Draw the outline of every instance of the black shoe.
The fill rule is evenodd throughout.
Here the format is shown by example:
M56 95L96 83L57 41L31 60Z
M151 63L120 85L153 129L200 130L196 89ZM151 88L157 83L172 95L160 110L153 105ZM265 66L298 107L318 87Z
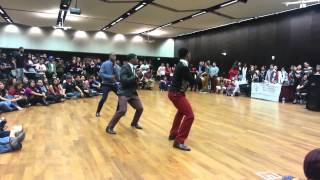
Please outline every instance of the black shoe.
M96 117L100 117L101 116L100 113L97 112L96 115Z
M176 138L176 136L174 135L170 135L168 139L169 139L169 141L175 140Z
M115 135L116 133L112 128L108 127L107 126L106 131L109 135L110 134Z
M138 125L132 125L131 123L131 126L132 128L142 130L143 128L137 124Z
M191 150L187 145L179 143L176 141L173 143L173 147L184 151L191 151Z
M5 126L7 122L6 119L2 118L4 119L0 119L0 131L4 131Z

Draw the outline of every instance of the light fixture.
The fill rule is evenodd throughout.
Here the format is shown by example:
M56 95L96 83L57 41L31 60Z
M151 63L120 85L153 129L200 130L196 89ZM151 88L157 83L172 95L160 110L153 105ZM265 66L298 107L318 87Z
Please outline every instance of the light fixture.
M120 21L124 19L122 18L118 18L120 19L116 20L116 23L120 22Z
M125 41L126 38L125 37L123 34L117 34L114 36L114 40L117 41Z
M221 5L220 4L220 8L222 8L233 4L238 2L240 0L233 0L231 1L230 1Z
M95 39L107 39L107 36L104 32L100 31L95 34Z
M141 5L136 8L135 7L135 11L137 11L144 7L146 5L143 4Z
M204 11L202 12L200 12L195 14L191 16L193 18L204 14L208 12Z
M73 28L71 27L62 26L62 24L61 24L57 24L59 25L51 26L55 29L68 30ZM60 21L60 23L61 23L61 22Z
M84 31L77 31L74 33L74 37L79 38L87 38L88 36L86 32Z
M211 12L213 12L226 6L232 5L232 4L240 2L245 3L248 1L246 0L229 0L229 1L222 3L216 5L205 9L203 9L198 12L182 18L174 21L170 23L164 24L166 25L161 25L152 29L146 31L139 34L147 34L154 31L167 26L179 23L198 16Z
M127 18L140 10L153 2L155 0L144 0L142 1L141 1L132 8L117 18L116 20L112 21L107 25L102 28L100 29L104 31L105 31L118 23L123 20Z
M4 28L5 33L6 32L11 33L18 33L21 31L19 29L16 25L10 24L8 25Z
M271 59L274 60L275 60L275 56L272 56Z
M157 30L154 30L150 32L146 33L147 35L154 36L161 36L167 34L167 32L159 29L155 29Z
M144 39L142 39L144 38L138 35L137 35L132 38L132 42L143 42Z
M225 52L221 53L223 56L227 56L227 54L228 53Z
M11 20L8 18L6 18L6 21L10 23L13 23L12 20Z
M11 24L14 22L12 20L2 7L0 5L0 14L3 19L7 22Z
M320 3L320 0L297 0L299 1L284 2L282 3L286 5L286 6L293 5L299 5L300 8L304 8L308 6L309 3Z
M42 30L38 27L31 27L29 31L31 35L32 34L42 34Z
M55 29L52 33L53 36L60 37L64 37L65 36L65 32L61 29Z

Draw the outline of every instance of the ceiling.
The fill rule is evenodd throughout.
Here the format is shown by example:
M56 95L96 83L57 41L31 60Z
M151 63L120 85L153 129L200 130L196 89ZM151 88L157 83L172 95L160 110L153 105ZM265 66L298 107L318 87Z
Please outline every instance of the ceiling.
M248 0L247 4L241 3L237 3L233 5L217 10L217 12L226 16L209 13L167 27L161 28L160 33L154 34L163 37L174 37L183 34L210 28L252 17L254 17L281 11L297 8L297 5L287 6L281 3L288 0ZM150 4L146 6L131 16L107 30L114 33L129 34L134 34L143 32L171 22L198 12L197 9L205 9L227 1L228 0L155 0L154 3L171 8L172 9L163 8ZM71 26L74 30L97 31L116 19L124 13L138 4L140 0L78 0L78 6L82 11L81 16L68 14L66 19L65 26ZM0 0L0 4L15 23L31 26L46 27L50 27L56 24L60 4L60 0ZM73 0L71 7L75 5ZM186 11L184 10L197 10L195 11ZM0 22L4 21L1 18Z

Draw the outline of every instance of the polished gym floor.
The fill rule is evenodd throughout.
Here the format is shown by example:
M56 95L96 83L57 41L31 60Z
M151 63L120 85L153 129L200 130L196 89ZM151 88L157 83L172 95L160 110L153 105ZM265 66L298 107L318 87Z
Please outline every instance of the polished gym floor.
M118 134L113 136L105 133L105 126L112 116L116 107L117 99L114 94L110 94L107 102L104 107L100 118L95 118L95 110L100 97L88 99L70 100L60 104L55 104L48 107L39 106L26 109L22 111L9 113L1 115L7 118L9 127L15 124L23 124L27 135L21 151L0 155L0 180L67 180L144 179L180 179L184 180L189 179L239 180L258 179L256 172L273 172L283 175L292 175L296 177L304 177L302 168L304 155L319 145L320 129L320 114L306 110L302 105L283 104L241 97L230 97L219 95L192 93L187 95L193 107L196 118L189 137L186 143L192 148L192 152L183 152L172 148L172 144L167 138L176 109L167 98L167 92L154 91L140 91L139 93L144 106L144 111L140 123L145 129L141 131L132 129L129 125L134 112L131 108L115 129Z

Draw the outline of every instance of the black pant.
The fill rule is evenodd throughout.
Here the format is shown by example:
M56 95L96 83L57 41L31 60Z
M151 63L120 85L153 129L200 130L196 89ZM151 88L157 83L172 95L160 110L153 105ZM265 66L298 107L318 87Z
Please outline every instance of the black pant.
M35 96L30 98L29 97L29 101L31 105L35 105L39 103L43 105L47 105L47 103L44 97L39 96Z
M121 118L122 117L126 114L127 110L127 104L129 103L136 111L132 120L131 125L134 126L138 125L138 123L142 114L143 110L143 107L141 102L138 96L136 95L128 97L124 96L119 96L118 101L118 105L117 110L113 117L109 123L107 127L113 129Z
M56 103L61 102L64 97L63 95L49 95L46 97L46 101L50 102L51 103Z
M110 90L114 92L116 95L117 93L117 91L118 89L116 84L102 84L102 92L103 94L101 99L98 105L97 112L97 113L101 113L100 112L104 104L108 97L109 92Z

